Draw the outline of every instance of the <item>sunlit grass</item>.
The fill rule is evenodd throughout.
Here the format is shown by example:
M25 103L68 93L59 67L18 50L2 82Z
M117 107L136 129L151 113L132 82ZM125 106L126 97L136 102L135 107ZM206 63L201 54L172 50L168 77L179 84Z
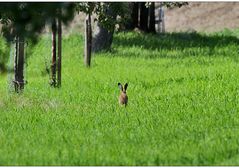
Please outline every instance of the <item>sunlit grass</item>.
M64 38L63 45L63 51L62 88L58 89L51 88L48 83L50 78L45 71L45 67L51 58L51 37L43 37L37 45L29 50L28 55L27 79L28 83L23 94L14 94L7 91L7 75L0 75L0 165L7 165L234 165L239 163L239 112L238 97L239 93L238 42L238 30L207 34L188 34L144 35L132 32L115 34L112 52L94 54L91 68L85 68L83 64L83 37L77 33ZM118 106L118 82L129 84L128 89L129 103L126 109Z

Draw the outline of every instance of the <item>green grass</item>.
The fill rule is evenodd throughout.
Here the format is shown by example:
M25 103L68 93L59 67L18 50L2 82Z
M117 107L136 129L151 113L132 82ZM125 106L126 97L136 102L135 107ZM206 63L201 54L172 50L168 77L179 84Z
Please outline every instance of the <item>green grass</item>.
M49 62L51 55L50 37L43 37L35 47L30 46L28 51L27 84L23 94L15 94L8 91L7 78L12 75L0 75L0 165L7 165L239 165L239 52L239 30L227 31L212 34L194 33L176 33L161 35L144 35L132 32L115 34L111 53L102 52L94 55L91 68L85 68L83 64L83 39L81 35L73 34L63 39L63 51L62 88L58 89L51 88L48 83L50 78L45 72L45 61ZM118 105L118 98L119 92L117 82L123 83L128 82L129 105L125 108Z

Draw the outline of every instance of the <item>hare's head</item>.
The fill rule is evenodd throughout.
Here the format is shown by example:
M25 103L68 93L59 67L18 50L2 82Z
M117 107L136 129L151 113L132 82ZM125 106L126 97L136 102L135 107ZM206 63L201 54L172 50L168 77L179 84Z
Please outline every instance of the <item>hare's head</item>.
M127 82L124 86L120 83L118 83L118 86L121 91L122 92L126 94L126 91L128 86Z

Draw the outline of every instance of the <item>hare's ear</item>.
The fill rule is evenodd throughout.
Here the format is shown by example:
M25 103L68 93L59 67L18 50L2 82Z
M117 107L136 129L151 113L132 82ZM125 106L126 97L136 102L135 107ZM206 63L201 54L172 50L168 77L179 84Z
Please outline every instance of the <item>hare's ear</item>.
M123 91L123 88L120 82L119 84L118 82L118 86L121 91Z
M125 92L128 86L128 83L127 82L124 86Z

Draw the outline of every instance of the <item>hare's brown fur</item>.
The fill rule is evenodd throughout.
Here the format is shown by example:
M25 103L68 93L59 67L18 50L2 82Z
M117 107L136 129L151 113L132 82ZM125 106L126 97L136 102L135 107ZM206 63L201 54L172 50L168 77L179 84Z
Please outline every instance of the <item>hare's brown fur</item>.
M124 88L119 82L118 85L121 91L120 93L119 100L119 104L121 105L125 105L126 106L128 102L128 97L126 93L126 90L128 85L127 82L124 86Z
M127 97L126 93L122 92L121 93L119 97L119 102L121 105L125 105L126 106L128 102L128 95Z

